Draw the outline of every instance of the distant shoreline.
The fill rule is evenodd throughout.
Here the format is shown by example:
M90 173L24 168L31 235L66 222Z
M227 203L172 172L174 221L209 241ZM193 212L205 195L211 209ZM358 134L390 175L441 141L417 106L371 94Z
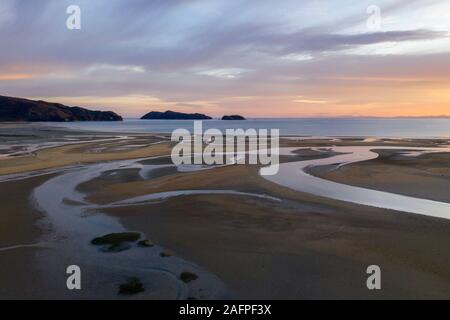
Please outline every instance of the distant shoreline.
M321 119L329 119L344 120L348 119L349 120L353 119L357 120L372 119L381 119L379 120L387 119L385 120L394 119L403 119L407 120L410 119L414 120L419 119L441 119L450 120L450 115L448 116L416 116L418 117L410 116L386 117L366 116L356 117L358 116L351 117L353 116L332 117L334 116L326 117L246 117L246 120L298 120ZM193 121L193 119L159 119L157 120L178 121ZM123 120L143 120L138 117L124 117ZM201 121L211 121L209 120L222 121L219 117L214 117L211 119L206 119Z
M303 136L318 137L379 137L402 138L450 138L450 127L448 119L434 118L391 118L387 119L375 118L311 118L307 119L265 118L258 118L245 121L226 121L214 119L202 121L204 130L215 128L220 130L233 129L280 129L280 136L294 136L299 137ZM180 128L193 131L194 120L155 120L149 121L130 118L125 118L124 121L112 122L98 122L94 121L78 122L0 122L0 128L20 127L27 128L37 127L46 128L57 128L74 132L107 132L117 134L134 133L138 134L159 133L169 134Z

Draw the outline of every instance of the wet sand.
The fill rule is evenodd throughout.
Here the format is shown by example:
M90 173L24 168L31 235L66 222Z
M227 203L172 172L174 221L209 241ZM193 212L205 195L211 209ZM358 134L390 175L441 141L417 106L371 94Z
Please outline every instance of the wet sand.
M183 259L203 268L220 279L230 291L230 297L249 299L381 299L450 299L450 220L441 219L354 204L294 191L270 182L259 176L259 166L236 165L201 171L179 172L173 168L160 168L142 177L137 169L120 167L78 185L77 190L85 194L86 203L103 205L149 194L181 190L230 190L279 198L281 201L230 194L212 194L181 196L145 204L124 206L113 208L99 207L89 213L117 218L126 230L139 231L158 246L173 252L174 256L162 259ZM435 154L413 160L404 159L396 154L379 159L355 164L340 169L317 167L313 173L339 182L377 188L394 192L414 192L409 194L448 202L444 187L448 186L448 155ZM49 239L59 247L29 247L0 251L0 277L0 298L74 298L65 288L64 265L71 262L63 239ZM39 150L32 154L0 161L0 175L74 165L84 166L107 161L142 158L170 153L170 144L150 135L127 140L81 143ZM49 179L63 173L48 175L0 183L2 190L9 190L1 193L0 248L24 244L35 244L53 233L53 226L45 223L46 213L38 211L29 200L33 190ZM282 141L282 145L298 147L344 145L370 145L374 142L348 138L337 141L328 139ZM374 263L382 268L382 291L369 291L366 287L366 267ZM417 146L438 146L445 143L445 139L377 142L388 145ZM292 157L282 157L282 161L296 161L333 155L304 149ZM105 293L100 284L92 283L87 288L91 292L84 297L95 298L111 297L112 292ZM164 290L147 296L155 299L169 296ZM169 163L167 158L146 161L163 165ZM95 279L95 272L88 270L88 278ZM48 282L50 275L58 281Z
M0 175L4 175L9 174L64 167L65 166L76 165L106 161L134 159L161 155L170 154L170 143L164 143L158 144L122 151L112 151L90 152L95 143L90 142L39 150L30 155L19 157L8 158L0 161ZM98 149L103 145L97 145Z
M450 153L441 153L425 154L417 157L403 156L402 153L390 150L375 150L381 156L374 160L347 165L338 168L335 166L322 166L309 169L308 172L314 175L322 178L340 183L378 190L382 190L405 195L450 203Z
M47 226L44 220L44 215L33 207L29 200L29 195L33 189L47 179L47 177L39 177L29 179L25 181L17 181L0 184L1 191L0 196L1 209L0 220L0 299L16 299L39 298L42 294L39 288L42 284L39 280L38 271L36 267L36 254L38 250L45 250L45 244L39 244L47 232ZM11 247L18 247L14 249Z
M335 209L330 212L296 209L294 205L274 209L249 199L212 196L181 198L166 203L129 209L110 209L109 213L120 217L125 226L131 229L139 228L157 242L184 258L203 266L220 277L231 289L237 298L252 299L358 299L399 298L410 299L449 298L450 274L448 270L449 254L448 238L450 224L415 217L399 216L381 210L362 208L350 210ZM373 263L382 267L383 291L368 291L365 285L366 276L365 269Z
M362 206L296 193L278 186L269 184L251 172L255 169L242 166L219 169L198 174L196 179L167 177L154 182L152 187L147 186L147 192L159 192L176 186L186 188L217 186L217 181L221 181L220 187L282 196L285 200L279 205L272 202L232 196L201 196L181 197L158 204L109 209L105 211L120 218L123 224L129 228L142 230L155 242L169 248L182 257L206 267L228 284L239 298L272 299L357 298L449 298L450 274L447 267L450 259L448 242L450 231L450 223L446 221ZM368 291L365 285L365 268L373 263L382 266L386 286L379 292ZM91 200L107 202L104 194L121 195L118 186L108 188L99 199L94 196ZM137 193L143 193L136 181L131 188L128 183L122 187ZM250 178L236 180L246 175Z

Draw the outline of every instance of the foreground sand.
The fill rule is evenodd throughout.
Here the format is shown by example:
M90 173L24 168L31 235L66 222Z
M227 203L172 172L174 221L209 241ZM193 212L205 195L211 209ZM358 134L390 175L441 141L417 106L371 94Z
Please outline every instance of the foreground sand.
M0 258L0 298L15 299L19 299L38 298L40 294L40 288L39 278L37 275L36 260L35 259L37 250L47 250L44 246L39 244L42 235L46 233L46 226L43 220L43 214L34 208L29 200L29 195L35 187L47 179L47 177L39 177L21 181L17 181L4 184L0 184L2 191L0 195L1 210L0 219ZM12 246L25 246L12 250L3 250Z
M145 205L99 209L92 213L117 217L127 229L142 232L155 243L217 275L229 289L231 297L250 299L380 298L429 298L450 299L450 222L446 220L352 204L301 193L270 183L259 176L257 167L241 165L182 174L171 168L157 170L147 179L138 176L135 170L125 169L101 176L78 186L79 190L86 194L86 201L95 204L105 204L137 196L165 191L202 189L231 190L268 195L280 198L281 202L234 195L206 195L182 196L164 201ZM0 251L0 260L7 262L0 265L0 298L74 298L63 286L45 282L49 275L55 275L55 283L63 282L65 274L60 264L51 263L62 254L51 246L55 242L64 250L64 239L50 239L53 226L46 224L45 213L35 209L29 199L34 188L59 173L53 174L2 183L1 205L0 248L26 244L41 245ZM449 157L436 154L418 160L414 165L398 164L399 159L376 160L333 171L329 168L317 168L314 173L336 181L447 201ZM138 137L141 147L126 147L136 143L136 139L127 141L81 143L42 150L29 155L0 161L0 174L13 173L67 166L168 154L171 145L154 136ZM336 142L324 139L301 141L285 140L282 146L300 146L361 145L373 143L355 139ZM374 263L382 268L382 291L369 291L366 287L366 267ZM443 144L445 140L405 141L410 146L434 146ZM295 159L310 159L320 156L312 151L302 151ZM37 250L45 250L48 261L38 261L36 255ZM398 145L399 141L385 141L385 145ZM94 297L104 298L100 287ZM155 163L169 163L169 159L159 159ZM390 179L386 183L385 169ZM43 269L47 277L41 274Z
M184 197L148 206L109 209L104 211L120 218L123 223L132 230L142 230L153 240L172 250L183 257L204 266L224 280L239 298L271 299L276 298L449 298L450 274L448 267L450 223L437 219L344 203L293 192L270 184L258 177L252 168L235 167L214 170L196 175L195 181L188 174L181 177L161 177L146 187L147 192L159 192L176 186L183 189L218 187L218 180L223 188L264 193L284 198L282 204L233 196L198 196ZM365 285L365 268L373 263L383 267L384 290L378 292L368 291ZM123 194L130 195L129 190L141 194L138 183L126 184L109 187L90 200L104 202L106 194L120 198Z

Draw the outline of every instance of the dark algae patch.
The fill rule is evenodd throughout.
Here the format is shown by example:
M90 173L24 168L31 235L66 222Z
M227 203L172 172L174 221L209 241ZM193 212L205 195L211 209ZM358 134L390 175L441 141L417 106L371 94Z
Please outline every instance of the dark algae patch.
M122 243L120 244L114 244L109 246L105 246L100 249L101 251L106 252L119 252L127 250L131 248L132 247L128 244L126 243Z
M139 278L135 277L130 277L126 283L120 285L119 290L119 294L122 295L131 295L139 293L145 291L145 289L142 283Z
M195 274L194 273L185 271L180 274L180 280L184 282L184 283L188 283L197 279L198 279L198 276Z
M140 234L136 232L125 232L123 233L113 233L105 235L101 237L94 238L91 242L92 244L97 245L110 245L119 244L123 242L135 242L140 239Z
M138 246L143 247L152 247L155 245L149 240L142 240L138 242Z
M166 258L167 257L171 257L172 255L172 253L167 251L164 251L160 253L160 257Z
M134 232L125 232L123 233L113 233L98 237L91 240L91 244L99 246L103 246L102 251L109 252L118 252L126 250L130 248L129 243L138 241L141 237L140 233Z

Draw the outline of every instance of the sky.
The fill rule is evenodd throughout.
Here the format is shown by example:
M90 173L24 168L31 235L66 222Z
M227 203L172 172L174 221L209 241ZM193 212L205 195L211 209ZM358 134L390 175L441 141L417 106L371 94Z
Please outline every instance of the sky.
M170 110L185 112L198 112L217 117L226 114L239 114L249 117L435 116L450 115L450 0L328 0L77 0L0 0L0 95L39 99L101 110L112 110L126 117L139 117L148 112ZM67 9L71 4L80 7L81 29L67 29Z

